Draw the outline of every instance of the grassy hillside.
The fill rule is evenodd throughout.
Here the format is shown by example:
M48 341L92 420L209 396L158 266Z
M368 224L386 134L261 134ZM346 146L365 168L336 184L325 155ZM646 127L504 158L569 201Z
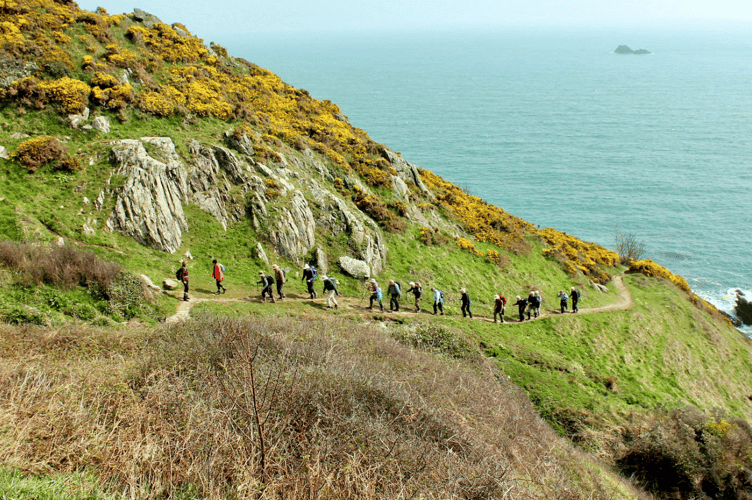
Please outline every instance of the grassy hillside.
M285 84L270 72L205 44L181 25L168 26L154 19L81 11L74 3L45 0L7 1L0 10L0 143L10 154L0 162L0 314L0 461L0 495L20 487L54 492L62 484L71 498L110 494L135 497L392 498L639 498L644 495L619 477L620 473L661 498L748 498L752 482L752 346L716 310L693 295L684 279L649 261L621 263L616 253L549 228L539 229L422 169L417 179L400 180L399 157L348 122L336 105ZM376 277L384 288L389 279L422 282L424 313L415 314L406 296L402 314L368 312L364 281L345 276L335 259L363 251L350 233L315 227L315 246L299 257L285 257L270 245L269 231L290 203L291 191L260 167L269 217L254 225L248 184L228 183L228 207L243 215L225 227L190 201L183 205L189 226L174 254L146 246L105 226L126 178L116 172L112 142L151 136L170 137L186 170L196 164L189 144L229 147L247 166L260 164L286 171L285 183L304 194L317 221L329 215L316 204L313 183L342 199L348 211L364 215L388 246L385 269ZM307 300L300 274L303 263L316 260L320 248L340 282L341 308L326 312L323 299ZM258 302L257 273L274 263L288 269L287 300L272 304ZM179 293L149 291L137 275L144 274L157 284L170 277L188 252L193 302L181 306ZM539 289L544 299L543 318L515 323L514 297ZM112 120L108 134L72 125L69 115L85 111ZM558 314L557 292L574 286L583 291L579 314ZM217 298L210 269L213 257L225 264L227 293ZM429 316L431 285L445 291L447 316ZM506 325L491 323L493 295L507 296ZM475 320L463 319L458 311L461 286L471 295ZM161 325L179 307L190 307L191 322ZM164 153L144 141L148 155L159 161ZM255 249L260 242L271 260L265 263Z

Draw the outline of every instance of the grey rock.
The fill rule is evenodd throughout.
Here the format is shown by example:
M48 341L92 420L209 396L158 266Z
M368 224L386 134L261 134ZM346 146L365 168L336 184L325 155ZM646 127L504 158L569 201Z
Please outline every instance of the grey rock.
M152 14L148 13L144 11L139 8L135 8L133 14L134 20L139 22L143 22L148 21L152 23L161 23L162 21L156 16Z
M89 108L85 108L84 112L78 114L74 114L68 115L68 119L70 127L75 129L88 121L90 114Z
M39 65L34 62L26 62L9 55L0 56L0 87L5 88L9 87L14 82L34 75L39 69Z
M105 199L105 192L106 191L102 190L97 197L94 202L94 206L98 212L102 210Z
M93 236L97 234L95 229L94 229L87 224L83 224L82 229L83 233L87 235Z
M315 256L316 260L316 266L319 274L326 274L329 268L327 255L326 254L321 247L317 247Z
M10 158L7 150L4 146L0 146L0 159L4 159L7 160Z
M370 278L371 274L370 268L366 262L346 256L341 256L338 261L339 266L345 274L357 279L365 279Z
M189 35L182 29L178 27L174 26L173 27L174 30L179 36L184 37L188 37Z
M169 278L165 278L163 281L163 287L168 290L173 290L177 288L178 288L179 284L176 280Z
M269 260L265 252L261 243L257 243L256 248L256 256L260 259L267 264L269 264Z
M29 134L18 132L11 134L11 139L22 139L30 137Z
M92 120L91 125L93 129L101 132L106 134L110 132L110 121L109 117L102 116L98 116Z
M417 167L413 164L409 163L396 153L388 148L383 148L381 151L382 156L389 161L392 166L398 173L399 177L406 181L411 181L424 193L433 198L433 195L424 184L421 179Z
M315 245L315 230L316 222L312 212L302 192L295 190L289 205L276 218L276 223L269 236L270 240L279 254L296 260Z
M65 241L63 237L58 237L58 238L54 240L52 244L53 244L59 247L64 247L65 245Z
M159 286L155 285L151 279L147 276L141 273L140 277L145 286L149 289L155 292L161 292L162 290Z
M232 181L239 184L245 183L247 179L247 176L242 167L239 160L229 149L218 146L213 147L214 156L219 166L229 174Z
M118 195L112 212L106 224L110 230L116 230L132 237L142 243L172 253L182 245L182 232L188 230L188 226L183 209L182 202L188 191L186 172L176 153L171 138L149 138L145 137L141 141L127 139L115 142L111 154L112 160L117 166L117 175L125 177L125 182ZM142 141L160 149L163 162L148 155Z

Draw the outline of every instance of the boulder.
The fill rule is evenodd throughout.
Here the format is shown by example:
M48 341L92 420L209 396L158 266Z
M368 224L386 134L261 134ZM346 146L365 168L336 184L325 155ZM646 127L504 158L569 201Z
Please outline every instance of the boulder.
M140 277L146 287L151 290L157 292L161 292L162 290L159 286L155 285L149 277L141 273Z
M93 129L106 134L110 132L110 121L109 117L103 116L98 116L92 120L91 125Z
M148 13L144 11L139 8L135 8L133 13L133 17L135 21L142 22L159 23L163 22L156 16Z
M83 112L79 114L74 114L68 115L68 119L70 127L75 129L88 121L90 114L89 108L85 108Z
M382 157L386 159L397 172L399 177L405 181L411 181L425 194L433 198L433 195L423 183L417 168L414 164L408 162L396 153L388 148L383 148L381 151Z
M4 146L0 146L0 159L4 159L7 160L10 158L7 150Z
M168 290L172 290L176 289L181 285L176 280L169 278L165 278L163 281L163 287Z
M338 261L339 266L345 274L357 279L366 279L370 278L371 274L370 268L366 262L346 256L341 256Z

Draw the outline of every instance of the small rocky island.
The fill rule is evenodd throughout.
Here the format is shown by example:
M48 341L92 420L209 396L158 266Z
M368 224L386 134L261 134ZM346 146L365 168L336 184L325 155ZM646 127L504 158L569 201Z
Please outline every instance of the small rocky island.
M632 50L629 46L625 45L619 45L614 51L614 53L619 54L634 54L636 55L653 54L649 51L644 49Z

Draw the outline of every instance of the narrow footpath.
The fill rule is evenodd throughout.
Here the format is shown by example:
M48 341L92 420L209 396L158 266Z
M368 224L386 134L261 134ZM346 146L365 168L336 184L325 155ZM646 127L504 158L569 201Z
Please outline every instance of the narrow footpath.
M590 314L608 311L627 310L635 307L631 294L623 281L622 275L613 276L613 283L618 293L616 301L608 305L592 308L580 308L578 314ZM398 312L390 312L386 309L383 313L377 310L370 311L366 307L362 298L346 297L338 297L337 301L341 304L340 310L355 313L367 319L375 314L382 314L388 317L399 315L415 315L416 313L411 309ZM191 298L187 301L180 300L177 305L175 314L166 318L165 323L173 323L190 319L190 309L199 303L206 301L214 301L222 303L240 302L259 299L237 298L229 299L217 297L218 298ZM558 309L541 310L541 316L526 321L535 321L547 317L559 317L563 316ZM507 320L505 324L518 324L516 309L509 305L505 316ZM312 300L306 297L289 294L283 302L291 301ZM493 317L475 314L473 318L493 323ZM428 309L432 308L432 303L426 302L426 309L421 312L429 315ZM321 296L317 301L326 301Z

